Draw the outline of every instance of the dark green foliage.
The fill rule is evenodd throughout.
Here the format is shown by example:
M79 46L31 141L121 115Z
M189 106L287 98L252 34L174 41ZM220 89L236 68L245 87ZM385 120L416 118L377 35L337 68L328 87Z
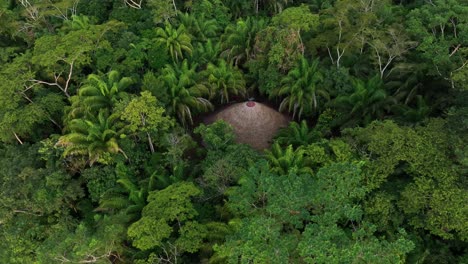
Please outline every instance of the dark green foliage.
M217 195L223 195L228 188L237 182L240 177L259 156L253 149L246 145L235 144L234 140L235 136L232 127L220 119L209 126L201 125L194 130L195 133L199 133L207 150L206 156L201 164L203 170L203 174L201 178L201 185Z
M365 81L358 79L353 79L352 84L354 91L349 95L343 95L336 98L334 103L338 109L342 109L345 114L340 122L346 126L355 125L367 125L373 120L378 119L382 119L392 104L393 102L392 98L388 95L384 88L381 79L377 76L374 77L365 82Z
M313 130L309 128L305 120L303 120L300 124L295 122L291 122L288 127L281 130L278 134L276 141L281 145L291 145L296 148L310 144L320 139L321 135L319 131Z
M351 0L101 0L3 0L0 5L0 263L439 263L468 263L467 189L468 159L468 61L468 8L464 0L355 1ZM280 131L268 150L258 152L246 144L237 144L235 130L222 120L207 125L211 112L248 99L281 110L293 123ZM271 118L246 106L241 113L251 110L261 124Z
M163 97L168 99L164 103L169 114L177 116L180 122L185 126L193 124L193 117L192 112L205 112L213 108L212 103L204 97L209 97L209 89L204 85L199 82L196 72L196 64L190 64L186 59L179 65L173 66L169 64L165 66L160 77L160 86L156 88L159 90L157 95L161 93Z
M194 132L200 134L203 140L203 143L209 151L225 151L228 146L234 144L235 137L233 129L230 125L222 120L219 120L208 126L202 124L194 130Z
M117 178L114 172L114 168L110 166L100 167L102 166L96 166L94 167L85 169L81 172L81 176L83 177L86 182L87 187L91 201L95 202L99 202L104 193L110 189L115 187L117 183Z
M74 179L63 170L58 168L45 167L38 152L38 145L24 145L20 147L5 146L0 149L0 163L2 169L0 173L0 198L2 202L0 209L0 238L6 242L0 249L0 255L5 262L12 263L23 263L36 260L37 255L43 245L43 241L54 235L53 227L72 225L74 221L70 215L78 199L82 198L84 194L79 182Z

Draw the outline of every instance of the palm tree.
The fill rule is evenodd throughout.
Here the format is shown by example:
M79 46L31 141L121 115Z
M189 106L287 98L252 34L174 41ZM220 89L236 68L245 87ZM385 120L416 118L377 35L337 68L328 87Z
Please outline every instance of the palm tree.
M347 125L364 125L368 124L375 119L381 119L392 105L396 102L392 97L388 95L384 88L383 83L379 75L377 75L366 82L355 77L352 81L352 85L354 89L353 93L350 95L343 95L335 99L334 103L337 108L341 108L345 113L344 118L341 122Z
M280 131L276 140L280 145L291 145L295 147L305 146L312 143L320 138L320 133L315 130L311 130L308 126L306 121L302 120L300 124L296 122L291 122L288 127L283 129Z
M170 23L166 23L164 28L159 28L155 31L157 36L156 40L166 46L166 47L174 62L178 62L179 60L184 58L184 52L190 55L192 54L193 47L192 47L190 34L186 33L186 29L184 25L180 25L176 30Z
M212 94L217 93L221 96L221 103L229 103L229 94L240 95L238 94L245 95L246 91L245 86L245 81L242 72L238 69L232 66L227 64L225 60L220 59L216 65L209 63L206 70L207 80L208 85L212 91Z
M323 80L323 75L318 71L319 60L314 60L311 65L305 58L301 58L297 66L290 70L285 78L281 82L282 86L272 91L269 97L281 97L285 96L280 105L279 110L283 111L286 109L293 114L294 119L297 113L299 119L303 113L308 113L317 111L318 107L318 94L329 100L328 92L320 87L319 85Z
M220 50L220 45L218 41L214 43L210 40L207 41L203 43L197 43L197 45L193 55L192 60L196 62L204 69L207 64L211 62L212 63L216 61L218 57Z
M230 24L226 27L225 32L221 37L221 43L222 55L232 62L236 65L238 65L242 62L244 62L249 59L252 55L257 33L262 29L266 27L267 23L266 19L256 19L252 17L248 17L245 21L240 19L236 24Z
M398 114L396 119L400 119L405 122L412 124L416 124L418 123L430 114L431 110L430 106L429 106L424 98L420 95L416 95L415 100L416 101L414 107L410 107L409 105L405 104L397 104L392 107L391 112Z
M289 171L294 169L297 174L304 173L313 174L312 169L305 164L304 157L304 150L301 148L294 150L292 145L287 146L284 150L276 141L272 146L270 151L266 151L267 158L270 166L271 170L279 175L286 175Z
M89 17L82 15L72 15L71 18L73 19L69 20L65 20L64 23L65 27L70 29L73 30L85 30L90 28L90 21Z
M133 83L132 79L128 77L121 78L118 71L112 70L114 71L109 72L106 77L102 77L95 74L88 75L86 84L79 89L78 95L71 98L72 103L71 110L68 115L68 118L73 119L83 117L87 114L95 115L101 109L109 109L124 95L124 91Z
M266 0L265 6L272 11L273 11L274 14L278 14L282 12L287 6L288 4L293 2L293 0Z
M183 26L187 29L189 34L193 37L193 40L198 41L206 41L210 38L216 37L220 29L217 21L213 19L209 20L205 19L204 15L196 17L194 15L187 13L179 13L178 18Z
M91 166L92 164L97 161L106 163L105 157L106 153L122 153L127 158L125 154L118 144L117 138L126 136L116 126L116 121L119 117L115 115L109 115L106 110L101 110L96 118L84 119L75 119L71 120L67 128L71 132L59 138L58 144L65 147L64 156L76 155L79 156L87 156Z
M230 12L235 19L245 16L250 10L251 9L251 5L250 1L236 0L226 0L222 2L224 3L224 5L228 7L230 11Z
M136 183L131 179L134 179L133 175L129 175L128 169L121 163L116 166L116 173L118 178L117 182L119 185L106 191L100 200L99 207L94 210L97 211L106 211L123 210L126 216L126 225L137 220L141 217L141 211L146 204L148 193L156 189L156 173L153 173L148 180Z
M187 60L184 60L180 67L168 65L164 68L161 77L166 87L169 100L168 104L166 108L169 113L177 115L181 123L185 126L188 124L193 124L192 114L192 110L199 111L207 111L212 109L212 105L210 101L204 98L204 96L209 96L209 91L207 87L201 84L197 83L196 77L197 75L195 71L196 65L189 66Z

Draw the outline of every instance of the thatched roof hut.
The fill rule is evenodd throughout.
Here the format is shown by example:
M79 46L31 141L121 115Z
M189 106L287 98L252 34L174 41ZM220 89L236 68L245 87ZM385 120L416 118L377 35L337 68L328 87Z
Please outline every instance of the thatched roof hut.
M268 148L272 139L276 134L279 128L286 127L289 122L289 118L275 110L263 104L252 101L247 101L249 102L238 103L231 105L220 111L206 118L204 122L208 124L220 119L224 120L232 126L236 135L236 141L239 143L243 143L251 145L254 149L262 150Z

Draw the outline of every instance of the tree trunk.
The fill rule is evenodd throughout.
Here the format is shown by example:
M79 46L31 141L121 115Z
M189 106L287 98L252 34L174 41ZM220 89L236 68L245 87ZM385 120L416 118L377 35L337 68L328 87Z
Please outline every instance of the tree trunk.
M23 143L17 134L13 131L13 133L17 141L22 145L23 145Z
M148 141L150 148L151 153L154 153L155 151L153 143L149 132L146 132L148 140Z

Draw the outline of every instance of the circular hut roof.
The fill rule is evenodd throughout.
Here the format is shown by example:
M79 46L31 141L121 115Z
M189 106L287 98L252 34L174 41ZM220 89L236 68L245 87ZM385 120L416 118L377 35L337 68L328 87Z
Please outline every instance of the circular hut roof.
M276 134L279 128L286 127L290 120L284 115L273 109L263 104L252 101L247 102L239 103L234 104L207 118L205 123L211 123L221 119L230 124L233 128L236 135L236 141L239 143L243 143L251 145L254 149L262 150L269 147L271 141Z

